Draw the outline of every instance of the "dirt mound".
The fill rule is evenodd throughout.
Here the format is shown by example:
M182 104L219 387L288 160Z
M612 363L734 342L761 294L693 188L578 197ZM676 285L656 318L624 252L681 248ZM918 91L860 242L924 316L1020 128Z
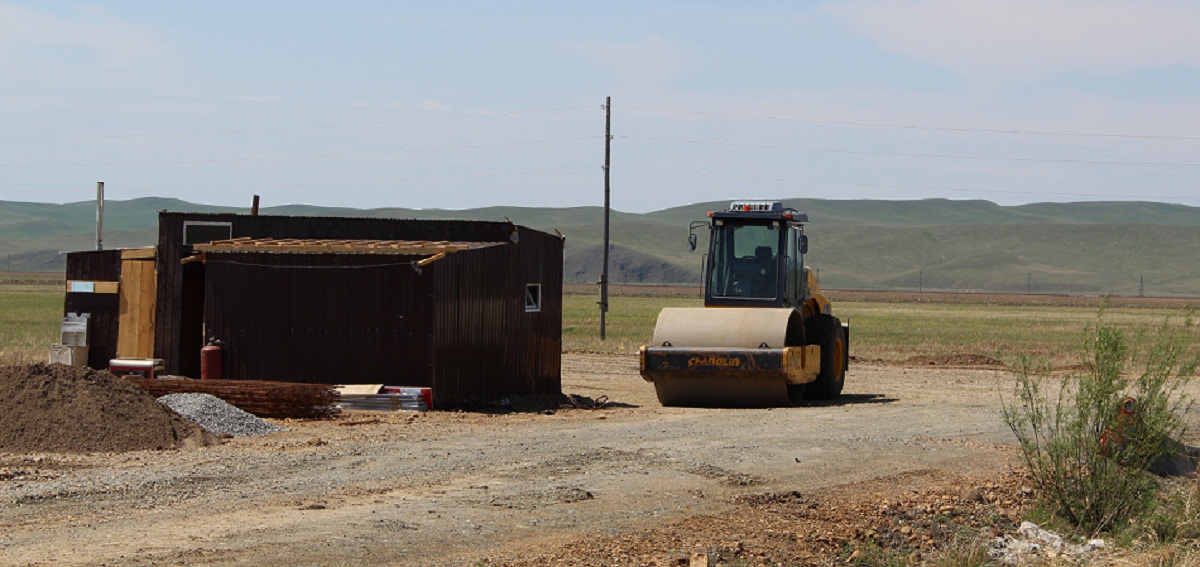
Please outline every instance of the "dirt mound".
M1003 362L993 358L976 354L948 354L946 355L927 355L915 356L908 358L905 362L906 365L952 366L1004 366Z
M136 386L121 381L107 372L62 365L0 366L0 447L0 451L17 452L116 452L211 444L215 437L170 411Z

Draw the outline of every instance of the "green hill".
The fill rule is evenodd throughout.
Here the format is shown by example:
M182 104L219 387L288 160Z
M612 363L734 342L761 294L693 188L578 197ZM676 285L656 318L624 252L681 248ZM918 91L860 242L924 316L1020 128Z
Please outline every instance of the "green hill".
M1151 202L1109 202L1043 203L1006 207L988 201L935 199L894 201L878 200L833 200L796 198L783 200L787 206L809 214L812 224L891 226L922 226L977 223L990 224L1054 223L1059 224L1161 224L1200 227L1200 208ZM645 216L673 223L682 223L688 220L703 218L706 212L728 206L726 201L695 204L649 213Z
M796 199L783 199L789 206L808 213L811 249L806 261L819 270L822 285L833 288L950 290L1135 295L1144 281L1146 295L1200 296L1200 268L1194 260L1200 247L1200 208L1149 202L1042 203L1008 207L989 202L937 199L902 201ZM714 201L641 214L614 211L611 217L610 271L613 282L698 284L702 252L686 252L688 223L728 204ZM567 236L564 264L567 282L597 282L602 256L603 210L599 207L552 208L492 207L466 210L358 209L289 205L263 208L261 214L363 217L505 220L547 231L557 230ZM0 265L16 271L61 271L66 259L59 251L91 249L94 245L94 203L47 204L0 201ZM157 213L162 210L209 212L248 212L243 208L198 205L174 199L148 198L105 203L105 247L146 246L155 242Z
M941 290L1136 295L1143 277L1147 295L1196 296L1200 293L1200 268L1185 261L1200 248L1200 227L1171 225L1038 223L1002 225L950 225L923 227L873 227L869 230L852 226L811 228L809 264L820 268L823 286L848 288Z

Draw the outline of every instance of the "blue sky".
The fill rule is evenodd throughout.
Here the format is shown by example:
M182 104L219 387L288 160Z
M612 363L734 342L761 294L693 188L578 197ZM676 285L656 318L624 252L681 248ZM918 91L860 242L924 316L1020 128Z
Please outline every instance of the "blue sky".
M984 199L1003 204L1051 201L1141 200L1200 205L1200 4L1190 2L1075 0L856 0L825 2L521 2L517 3L281 2L0 2L0 201L72 202L90 199L102 179L109 200L161 195L209 204L247 205L255 193L268 205L295 203L356 207L464 208L499 205L565 207L603 204L604 99L613 100L612 206L637 213L713 199L789 197L899 199Z

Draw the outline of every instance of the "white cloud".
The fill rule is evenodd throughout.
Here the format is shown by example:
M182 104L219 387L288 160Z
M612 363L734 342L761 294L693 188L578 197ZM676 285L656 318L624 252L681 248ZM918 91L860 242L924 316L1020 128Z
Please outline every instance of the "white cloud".
M79 66L112 70L135 70L147 64L159 63L166 59L169 51L148 28L123 21L101 8L79 8L65 16L0 2L0 70L20 70L30 72L44 65L59 70ZM81 51L90 57L77 57Z
M611 69L616 75L618 84L639 89L649 89L662 87L686 68L688 59L685 50L678 45L663 38L656 33L636 42L601 43L595 44L578 44L571 47L590 57L601 66Z
M1041 79L1062 72L1080 71L1099 74L1114 74L1137 68L1177 65L1200 67L1200 43L1195 36L1200 27L1200 3L1156 0L1133 2L1097 0L851 0L827 6L827 10L863 37L876 41L883 50L952 70L974 80L995 83Z

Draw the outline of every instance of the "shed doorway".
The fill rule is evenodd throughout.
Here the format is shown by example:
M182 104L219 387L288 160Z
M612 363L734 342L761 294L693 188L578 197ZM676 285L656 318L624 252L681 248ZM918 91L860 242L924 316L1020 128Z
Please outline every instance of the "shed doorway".
M204 313L205 303L205 263L197 261L182 264L180 272L182 281L181 290L182 301L181 306L179 336L179 351L175 354L179 362L178 373L184 376L199 378L201 369L200 352L205 345Z

